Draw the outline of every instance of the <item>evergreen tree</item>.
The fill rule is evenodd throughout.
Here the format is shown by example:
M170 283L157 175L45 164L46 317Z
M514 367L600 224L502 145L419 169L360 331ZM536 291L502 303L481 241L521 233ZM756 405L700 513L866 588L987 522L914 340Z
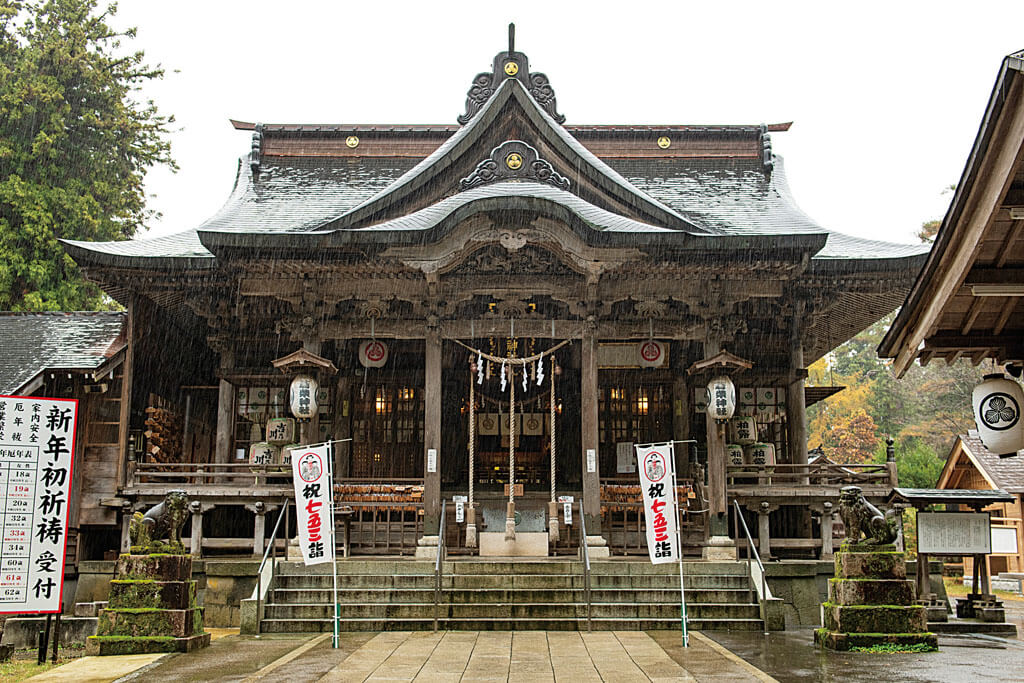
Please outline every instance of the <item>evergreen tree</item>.
M131 238L147 219L143 182L147 170L158 163L174 168L167 133L173 118L160 114L152 101L138 101L139 90L146 82L163 77L163 69L145 64L142 51L124 52L120 44L135 37L134 29L118 33L107 24L116 11L116 4L98 12L96 0L0 0L0 310L84 310L104 306L103 293L85 280L57 240L63 238L99 241Z

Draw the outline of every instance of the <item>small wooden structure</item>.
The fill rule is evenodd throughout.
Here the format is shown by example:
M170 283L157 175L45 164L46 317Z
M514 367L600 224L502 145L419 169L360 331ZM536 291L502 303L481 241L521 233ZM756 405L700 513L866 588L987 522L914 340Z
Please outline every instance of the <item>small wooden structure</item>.
M436 547L443 501L467 493L487 524L503 523L509 481L524 523L541 526L557 495L583 500L590 541L616 553L643 552L639 498L621 487L638 483L630 468L632 443L695 439L699 448L678 463L693 512L682 521L691 552L699 552L708 537L729 535L730 496L757 507L768 500L779 540L812 536L806 505L838 495L837 471L807 467L805 406L821 394L805 389L806 366L890 311L903 299L924 257L922 247L868 241L827 231L796 208L769 135L790 125L564 125L550 81L510 44L472 84L458 125L304 125L233 122L253 135L251 151L241 160L234 190L223 210L198 228L165 237L106 243L65 241L68 252L92 279L128 308L134 410L128 430L139 434L146 397L180 415L186 445L197 425L215 433L214 449L205 453L185 447L174 463L123 448L109 496L126 510L157 499L168 485L186 489L194 504L193 549L219 550L204 535L215 529L260 553L266 514L291 493L286 473L246 463L247 447L260 440L266 419L281 409L285 381L271 361L299 349L331 361L339 372L323 384L308 440L345 439L337 448L338 500L353 510L347 518L354 551L404 553ZM706 385L685 372L694 363L726 348L753 363L740 380L740 413L756 418L759 439L772 443L780 457L771 479L728 490L724 446L702 408ZM511 402L497 380L498 364L488 363L481 385L467 367L478 351L510 361L555 350L545 382L526 384L517 396L517 434L501 432ZM890 485L892 472L867 468L842 477ZM464 543L465 529L452 522L445 535L454 548ZM153 344L153 326L174 331ZM794 544L790 550L809 555L815 548ZM380 355L366 356L367 341Z
M1002 490L958 490L895 488L889 502L898 507L913 507L920 512L932 505L945 505L948 513L951 507L979 513L993 504L1012 502L1014 497ZM1004 621L1002 606L991 592L987 561L985 554L973 554L973 580L971 593L966 598L958 600L957 616L980 617L985 621ZM939 599L931 589L928 571L929 554L921 551L920 544L918 550L916 583L918 600L929 608L929 619L933 621L946 621L946 603L944 599Z
M940 489L955 491L966 489L1001 491L1009 495L1010 499L993 503L984 510L990 512L995 535L1015 540L1015 552L1005 552L997 545L987 559L986 572L990 577L1005 572L1024 574L1024 458L1001 458L986 448L975 431L958 436L947 458L936 487ZM966 558L964 568L965 576L973 572L972 559Z

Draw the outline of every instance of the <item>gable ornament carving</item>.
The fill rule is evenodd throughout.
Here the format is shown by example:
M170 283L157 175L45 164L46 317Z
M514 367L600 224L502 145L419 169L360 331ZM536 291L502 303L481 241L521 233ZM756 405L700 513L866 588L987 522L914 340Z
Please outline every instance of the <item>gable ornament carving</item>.
M551 163L540 157L536 149L521 140L509 140L492 149L489 157L479 162L471 174L460 181L460 190L467 190L480 185L511 179L533 180L552 185L563 190L569 190L570 181L555 171Z
M527 55L511 50L497 54L490 73L480 73L475 76L467 93L465 113L457 117L458 123L464 125L473 119L494 93L503 80L508 79L518 80L523 87L527 90L541 108L559 124L563 124L566 120L564 115L558 113L555 94L548 78L544 73L530 73Z

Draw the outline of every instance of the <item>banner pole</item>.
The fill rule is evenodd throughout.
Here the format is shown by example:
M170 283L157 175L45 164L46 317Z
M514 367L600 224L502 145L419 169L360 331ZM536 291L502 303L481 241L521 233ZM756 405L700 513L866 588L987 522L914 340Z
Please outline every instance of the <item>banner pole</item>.
M340 605L338 601L338 594L337 575L338 571L337 560L336 526L334 488L334 449L333 442L328 442L328 456L330 497L331 523L332 565L333 598L334 610L332 648L336 650L339 646L340 616Z
M680 509L678 495L676 456L673 441L671 462L672 470L672 485L676 519L676 536L679 571L680 588L681 610L681 626L683 647L688 649L688 631L686 607L683 564L683 547L681 543L681 526L679 518L680 514Z

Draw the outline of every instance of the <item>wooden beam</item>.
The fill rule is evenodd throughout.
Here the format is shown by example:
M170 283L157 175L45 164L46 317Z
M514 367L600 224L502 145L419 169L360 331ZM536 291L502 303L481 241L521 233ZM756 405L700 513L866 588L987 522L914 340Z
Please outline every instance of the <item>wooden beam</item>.
M933 358L935 354L935 350L926 348L920 351L919 356L919 362L922 368L923 367L927 366Z
M1015 284L1024 282L1024 268L1013 267L1009 268L1001 267L973 266L965 277L964 286L969 287L974 285L995 284ZM1001 260L1006 257L1006 253L1000 253ZM1019 224L1024 225L1024 221L1018 221Z
M1024 220L1015 220L1002 244L998 255L994 263L997 268L1003 268L1009 256L1010 256L1013 243L1019 239L1024 228ZM1015 280L1019 282L1023 280Z
M974 366L979 365L990 353L992 349L981 349L971 354L971 361Z
M1008 297L1004 304L1002 309L1000 312L993 330L993 334L998 336L998 335L1002 334L1003 330L1013 311L1016 307L1019 301L1020 297Z
M983 308L985 297L976 297L972 302L966 314L961 330L961 335L967 335L972 328Z

